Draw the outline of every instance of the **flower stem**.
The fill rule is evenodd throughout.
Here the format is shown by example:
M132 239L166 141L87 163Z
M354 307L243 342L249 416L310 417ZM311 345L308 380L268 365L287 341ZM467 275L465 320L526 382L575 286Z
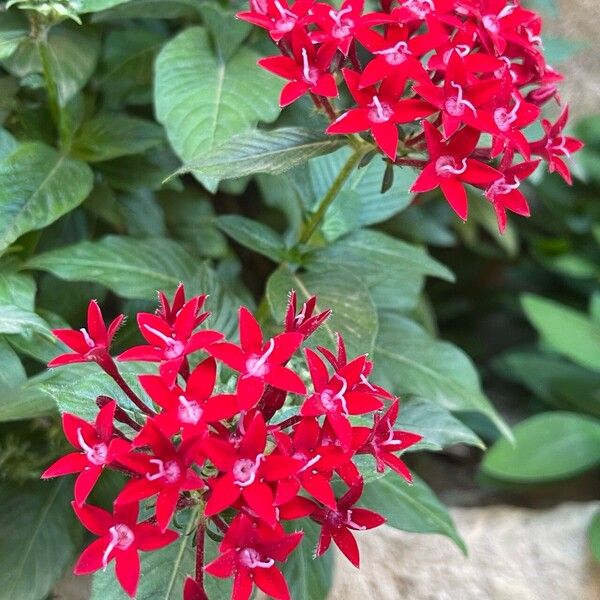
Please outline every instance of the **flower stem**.
M305 244L309 242L323 219L328 209L336 198L344 185L368 149L367 144L357 147L353 153L346 162L328 190L319 203L317 209L311 216L304 226L301 232L299 242L301 244Z
M204 591L204 562L205 540L205 523L203 519L201 519L197 529L196 538L196 556L195 575L195 579L199 587Z

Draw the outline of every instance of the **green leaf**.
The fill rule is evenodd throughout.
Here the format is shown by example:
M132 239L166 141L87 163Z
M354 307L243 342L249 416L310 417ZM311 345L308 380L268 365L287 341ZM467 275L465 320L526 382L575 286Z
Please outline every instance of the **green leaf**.
M600 563L600 510L594 516L588 530L588 540L591 551L596 561Z
M36 285L32 276L18 271L19 265L14 261L5 261L0 264L0 304L11 304L27 310L34 311L34 306L36 289Z
M17 354L13 351L7 343L0 339L0 407L3 402L3 396L9 391L23 384L26 380L26 373Z
M209 153L203 152L200 158L194 158L177 171L177 174L192 172L201 177L209 177L219 179L239 178L256 173L279 174L307 161L313 157L331 152L340 146L340 141L322 133L297 127L288 127L265 131L256 129L233 136Z
M141 554L141 571L142 575L136 596L136 600L181 600L185 577L195 574L195 549L193 545L195 527L197 523L197 510L191 510L177 515L177 519L184 527L178 540L161 550ZM91 600L125 600L129 598L120 587L114 575L114 567L112 563L105 572L99 571L93 577ZM206 575L205 586L210 600L226 599L230 596L230 581L226 579L219 579ZM206 560L211 562L217 555L216 543L206 536L205 542Z
M371 482L366 485L360 502L363 506L381 514L387 518L387 525L400 530L421 533L435 533L444 535L452 539L461 550L466 554L466 545L458 533L452 520L446 508L439 500L428 486L418 476L413 476L413 485L409 484L391 471L386 477Z
M115 114L106 113L97 116L90 120L85 122L79 130L73 142L72 153L76 157L88 162L94 162L108 160L122 156L141 153L159 144L163 141L162 129L151 121L122 114Z
M0 61L8 58L27 37L29 33L29 28L27 20L22 12L18 11L8 11L4 10L0 15Z
M600 462L600 421L569 412L551 412L537 415L517 425L514 429L515 444L512 445L505 440L498 440L483 457L482 470L484 474L505 481L528 483L560 480L588 470Z
M3 128L0 127L0 160L4 159L7 156L17 149L19 144L15 138L7 131Z
M370 286L392 279L401 281L405 276L416 275L420 276L429 275L438 277L448 281L454 281L454 275L444 266L429 256L424 249L411 245L375 230L362 229L352 233L328 246L313 253L310 258L310 264L329 265L334 264L342 266L356 275Z
M32 74L43 74L38 43L45 44L48 53L50 69L56 84L60 104L64 106L84 87L94 72L100 51L100 42L99 37L93 29L69 24L62 24L51 28L46 41L42 42L29 38L19 45L15 52L4 62L5 68L14 75L22 78Z
M86 164L68 157L41 143L31 142L22 145L0 163L0 253L25 233L45 227L80 204L92 189L93 174Z
M121 297L130 298L151 299L155 297L157 290L164 290L168 293L172 292L180 281L189 281L193 279L198 267L194 258L190 255L176 242L165 239L142 240L119 236L108 236L98 241L84 241L74 245L54 250L34 257L26 264L29 268L49 271L59 278L69 281L88 281L100 283Z
M167 229L172 235L189 245L199 255L213 258L225 256L227 249L227 240L216 225L216 216L212 205L203 194L195 191L179 192L164 192L158 195L165 215Z
M310 345L322 344L335 349L337 331L343 335L350 356L371 352L377 332L378 324L376 311L364 282L351 273L342 268L316 268L308 272L294 272L284 264L276 270L268 280L266 294L272 312L278 322L282 320L289 292L294 289L297 293L299 302L303 302L313 295L317 295L319 302L316 311L333 309L332 315L309 340Z
M46 597L72 558L79 538L79 532L70 503L72 496L72 487L69 480L63 478L56 482L37 482L18 487L8 482L0 482L0 558L0 587L5 598L24 600L38 600Z
M485 449L485 445L477 435L445 409L432 402L419 399L415 399L402 403L397 423L396 428L423 435L423 440L409 448L409 452L422 450L437 451L455 444L465 444Z
M14 305L6 304L0 305L0 334L14 334L29 333L35 330L50 336L49 328L43 319L33 312Z
M225 215L217 217L216 221L217 225L223 232L242 245L273 260L277 263L282 261L286 254L286 247L280 235L274 230L258 221L235 215Z
M170 143L180 158L185 162L209 153L232 136L253 127L260 121L271 122L279 115L278 100L280 82L273 76L258 68L256 64L258 55L248 48L242 48L225 64L212 51L206 29L194 27L180 33L163 48L156 61L155 93L156 114L159 121L165 126ZM203 183L213 191L217 188L217 180L204 178Z
M356 194L360 207L358 213L357 226L375 224L386 220L409 205L412 197L408 190L415 178L415 174L411 169L395 167L393 184L389 190L382 194L381 185L387 164L382 160L375 158L368 165L355 171L343 188L333 206L345 204L347 195ZM322 198L331 185L352 151L346 147L334 153L321 157L315 158L310 161L310 169L315 201Z
M553 349L582 366L596 370L600 370L600 324L594 321L584 314L555 302L535 295L526 294L521 297L522 307L528 318L543 338Z
M117 19L167 19L188 18L192 19L197 16L198 0L129 0L125 2L120 2L107 10L96 13L93 17L93 22L98 22L111 21Z
M224 8L218 4L210 2L203 2L197 7L200 13L204 24L208 30L219 54L225 62L233 55L250 32L252 28L251 24L235 18L236 11Z
M288 584L291 598L295 600L320 600L326 598L332 586L334 566L333 553L329 552L316 559L314 555L320 532L319 525L305 518L297 527L305 532L300 544L281 567ZM288 530L293 531L292 526L297 523L293 521Z
M412 394L437 403L450 411L469 412L480 412L490 419L494 424L506 437L511 438L510 430L504 421L498 414L482 391L477 371L467 356L460 350L451 344L433 339L418 325L409 319L395 314L380 315L380 326L375 348L374 371L375 380L391 388L397 395Z
M80 0L80 6L79 11L81 14L85 13L96 12L108 9L121 4L128 2L128 0Z

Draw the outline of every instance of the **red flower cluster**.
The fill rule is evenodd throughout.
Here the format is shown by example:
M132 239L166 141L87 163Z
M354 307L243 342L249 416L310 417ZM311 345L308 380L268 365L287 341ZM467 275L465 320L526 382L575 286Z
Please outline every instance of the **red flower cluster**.
M316 106L325 110L333 122L326 131L331 134L353 134L370 131L375 143L390 161L423 169L411 191L424 192L440 187L449 204L462 219L468 218L466 183L481 189L495 208L501 232L506 227L506 210L528 217L530 207L518 187L534 171L542 158L570 184L571 176L565 160L582 147L582 143L563 134L569 113L566 106L554 125L543 119L544 137L530 142L523 130L540 119L541 107L553 99L559 100L556 84L563 77L545 62L541 37L541 17L520 5L519 0L381 0L380 12L364 12L364 0L345 0L339 8L314 0L298 0L290 6L286 0L250 0L250 11L238 13L239 18L266 29L282 54L258 61L263 68L289 81L281 95L281 106L286 106L308 92ZM343 80L355 104L340 114L330 101L339 95L338 86ZM427 159L414 157L427 151ZM419 130L418 120L427 118ZM483 138L488 146L477 146Z
M134 597L140 578L139 552L159 549L175 540L179 533L169 528L177 511L198 507L196 572L188 577L184 589L185 600L204 599L203 572L216 577L233 578L233 599L248 600L255 585L268 595L281 600L290 598L286 582L276 563L284 562L301 540L303 533L286 533L282 522L309 517L323 527L315 555L326 552L332 540L357 568L360 556L352 533L381 525L385 518L357 505L363 489L363 478L353 458L360 454L371 454L380 473L388 466L409 482L412 477L398 454L419 441L421 436L394 429L399 408L398 399L368 380L373 365L364 355L349 359L341 336L335 353L325 348L304 351L308 372L290 360L310 335L327 319L329 311L317 312L316 298L310 298L298 312L296 296L292 291L282 333L266 339L255 317L243 306L239 312L239 344L223 340L221 332L198 328L210 314L202 311L205 296L187 299L181 285L170 303L162 293L156 314L138 313L140 333L149 343L126 350L114 360L109 353L111 340L123 317L119 316L107 330L96 301L89 302L88 330L54 332L73 352L54 358L52 366L84 361L97 362L138 408L136 412L103 395L96 400L100 408L94 424L70 414L63 414L63 429L74 450L45 470L44 479L78 472L73 507L82 524L98 538L82 554L75 567L75 574L91 573L116 561L116 577L125 591ZM114 502L113 514L85 502L104 469L116 469L129 477ZM138 376L145 399L136 394L119 373L118 362L130 360L158 363L157 373ZM221 534L220 554L213 562L203 565L204 534L208 522ZM234 393L222 393L218 373L218 361L237 374ZM152 498L150 518L138 521L141 502ZM364 425L367 414L375 415L372 427ZM286 418L276 416L287 401ZM336 492L342 485L346 490L340 497ZM352 419L358 415L364 416L358 424ZM332 486L334 476L339 479L339 486ZM198 362L197 351L205 356Z

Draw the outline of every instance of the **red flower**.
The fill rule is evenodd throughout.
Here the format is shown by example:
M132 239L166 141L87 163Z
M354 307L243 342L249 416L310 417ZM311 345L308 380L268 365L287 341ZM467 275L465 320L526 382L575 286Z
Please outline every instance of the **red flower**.
M325 364L314 351L306 348L306 358L315 391L304 402L300 410L301 416L317 416L324 415L337 435L343 450L349 449L352 441L352 429L347 416L367 413L381 408L382 402L373 394L360 391L354 391L354 387L360 383L366 358L362 356L356 358L339 369L330 377Z
M266 455L267 429L261 413L256 413L237 445L214 437L209 438L204 445L204 450L207 456L222 473L217 479L208 482L211 486L211 493L205 508L205 516L212 516L231 506L241 497L252 511L271 526L275 525L277 518L274 502L274 494L268 482L274 482L291 475L297 468L298 464L296 460L271 454Z
M319 96L330 97L337 97L338 91L334 76L329 71L332 59L336 49L332 44L326 44L317 49L302 29L295 29L292 35L292 56L277 56L267 57L259 60L258 64L268 71L290 81L282 90L280 98L280 106L284 107L292 103L308 92Z
M362 454L366 453L371 454L375 457L377 472L383 473L387 465L409 482L412 482L412 475L402 460L393 453L403 451L421 440L422 436L418 434L393 429L398 416L399 408L399 403L396 398L383 416L375 416L372 430L366 428L355 428L355 434L360 437L368 435L366 442L358 449L357 453Z
M284 320L284 328L285 332L297 332L302 334L305 339L309 337L317 329L328 319L332 312L330 309L314 314L314 312L317 308L317 296L311 296L307 301L303 303L301 311L297 313L297 296L295 290L291 290Z
M145 523L137 523L139 509L137 504L116 506L113 515L98 507L86 505L80 507L73 503L74 510L78 518L85 527L99 538L90 544L81 554L74 568L75 575L86 575L106 567L108 563L114 559L116 564L115 570L118 581L127 594L133 598L136 594L140 573L139 551L150 551L160 549L176 540L179 536L176 532L169 530L161 532L158 527Z
M569 168L565 162L561 157L571 158L572 154L578 151L584 146L583 142L572 137L563 135L563 131L568 121L568 107L566 107L554 125L547 120L542 120L542 124L545 134L543 138L535 142L530 145L532 153L543 157L549 164L549 172L557 171L570 186L573 183Z
M264 392L266 384L285 391L298 394L306 394L306 389L300 377L292 370L283 366L300 346L304 338L302 334L296 332L279 334L265 343L260 326L250 311L242 307L239 312L240 347L227 341L212 345L207 349L212 355L240 373L237 384L237 395L240 409L245 412L254 407Z
M237 399L235 395L226 394L211 396L216 380L216 361L211 357L200 363L192 372L184 389L177 385L169 386L162 377L154 375L140 375L139 380L141 385L155 403L163 410L152 420L166 436L171 436L180 432L184 440L204 434L209 423L231 418L238 412Z
M347 56L354 38L361 30L387 22L394 22L389 14L372 12L363 16L364 0L345 0L339 9L332 8L331 4L323 3L316 3L312 10L312 20L320 29L311 33L311 38L317 43L332 43L335 48L340 50L344 56Z
M352 564L358 568L360 562L358 546L351 531L361 531L378 527L384 523L385 519L375 512L362 508L353 507L362 494L363 485L362 481L348 489L345 495L338 499L334 510L325 507L317 510L311 515L312 519L321 525L322 529L315 553L318 558L328 550L332 539L339 549L348 559Z
M177 447L156 427L153 421L149 421L134 441L134 447L148 446L151 454L132 453L119 457L120 463L142 477L130 479L118 496L115 502L117 506L134 502L157 495L156 508L157 521L162 530L166 530L175 511L181 492L201 489L205 487L204 481L192 468L197 452L197 440L182 441Z
M204 568L206 572L216 577L223 578L233 577L233 586L232 599L237 600L249 600L254 584L267 595L278 600L290 600L290 594L285 580L280 570L275 566L275 562L284 562L301 541L303 533L286 534L279 528L273 529L261 523L255 523L246 515L242 513L235 518L230 525L219 548L221 554Z
M419 58L431 50L436 42L429 34L411 37L408 27L394 26L390 25L386 28L385 37L372 30L361 31L357 39L375 56L366 65L361 75L360 82L360 88L368 87L393 76L396 90L403 90L408 79L424 82L429 80L429 76L425 70Z
M502 176L500 172L485 163L469 158L475 147L480 136L479 132L469 127L464 128L453 136L448 142L444 141L441 133L428 122L424 120L424 126L430 160L421 173L411 188L411 192L428 192L440 186L443 193L451 207L465 221L467 217L468 211L467 195L462 183L468 183L476 185L488 185Z
M486 189L485 194L492 204L496 212L498 222L498 226L501 233L505 230L507 220L506 215L507 210L523 216L529 216L530 212L527 200L523 194L519 189L521 181L525 179L531 175L539 164L540 160L535 161L520 163L508 169L495 181Z
M205 330L193 333L199 323L205 319L208 314L198 315L206 296L194 298L184 304L175 317L171 324L165 314L138 313L137 320L140 331L149 344L136 346L125 351L117 359L121 361L138 361L161 362L160 373L170 384L174 382L181 367L189 354L204 349L209 345L219 340L224 336L220 333L212 330Z
M495 79L481 80L476 79L466 70L462 57L454 50L449 59L445 74L443 87L438 87L430 83L418 84L414 89L417 94L442 111L442 121L445 138L449 138L457 131L462 123L466 123L475 128L480 129L480 116L483 111L481 107L489 102L497 92L501 82Z
M120 315L113 320L107 328L104 322L101 310L96 300L91 300L88 306L87 317L87 329L82 328L78 331L69 329L55 329L51 332L62 342L75 352L67 353L54 358L48 364L49 368L75 363L92 361L101 363L108 358L108 352L113 338L124 319L124 315Z
M401 123L407 123L435 112L435 108L426 102L414 99L398 100L399 91L392 79L385 80L378 89L372 87L360 89L361 74L348 69L343 69L344 77L349 90L358 105L358 108L352 108L342 115L327 128L326 132L330 134L347 134L370 130L376 143L391 160L395 160L399 136L397 125Z
M246 11L238 12L236 16L240 19L246 21L264 29L268 30L273 41L278 42L292 31L305 20L315 0L296 0L290 7L286 0L251 0L250 5L251 11Z
M45 479L73 473L80 473L75 482L74 493L76 503L80 506L84 503L105 467L111 463L121 454L129 450L129 445L125 440L115 437L113 423L116 406L115 401L111 401L101 408L97 416L94 425L70 413L62 413L62 425L65 436L72 446L80 450L62 457L44 471L41 477Z

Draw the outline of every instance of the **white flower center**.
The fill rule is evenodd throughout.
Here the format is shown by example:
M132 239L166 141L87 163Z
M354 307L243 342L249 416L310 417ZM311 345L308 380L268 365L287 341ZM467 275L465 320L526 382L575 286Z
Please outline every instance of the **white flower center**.
M392 47L379 51L375 51L374 54L383 56L388 64L395 66L398 65L403 64L412 53L410 51L406 42L401 41Z
M329 15L335 24L331 30L331 35L337 39L342 39L347 37L350 35L355 24L352 19L345 17L345 15L352 12L352 7L348 7L339 11L335 11L333 10L329 11Z
M177 482L181 477L181 468L178 462L174 460L167 461L165 462L160 459L151 459L149 462L157 466L157 472L153 474L146 473L146 477L150 482L161 478L170 484Z
M504 177L497 179L487 190L486 193L487 196L492 197L500 195L505 195L519 188L521 182L515 177L515 183L509 184Z
M303 47L301 51L303 62L303 76L306 82L312 85L316 84L318 80L319 71L315 68L310 66L308 59L307 50Z
M434 11L435 7L433 1L434 0L406 0L403 6L408 9L416 16L421 19L425 18L430 12Z
M261 355L252 355L246 362L246 369L247 373L242 377L254 376L255 377L264 377L269 371L268 359L274 350L275 344L274 340L270 338L268 349Z
M373 96L372 101L368 106L369 107L368 118L372 123L381 124L389 121L394 114L393 110L389 104L384 102L382 103L377 96Z
M135 536L132 530L127 525L120 523L109 528L110 540L103 554L102 564L106 569L111 552L115 549L126 551L133 543L135 539Z
M349 527L355 530L366 530L366 526L363 526L359 525L353 521L352 520L352 510L347 510L346 515L345 524Z
M81 328L80 331L82 334L84 338L85 342L88 347L88 348L93 349L96 345L89 334L85 328Z
M461 167L458 167L455 157L449 156L441 156L436 160L435 169L438 176L443 177L451 177L454 175L459 175L464 173L467 168L467 159L463 157Z
M77 438L80 446L86 455L87 459L93 464L98 466L106 464L108 453L108 448L106 444L101 442L91 446L86 443L83 437L81 428L77 428Z
M464 91L462 86L452 81L450 84L453 88L457 90L457 95L449 98L445 101L445 109L452 117L460 117L464 115L466 108L470 109L476 118L477 114L477 110L471 102L464 99Z
M177 411L178 420L183 423L195 425L199 422L203 414L203 410L197 402L188 400L181 394L178 399L179 401L179 405Z
M234 479L234 483L240 487L246 487L252 484L256 479L256 475L261 463L264 459L264 455L259 453L254 461L248 458L238 459L233 466L232 472Z
M275 561L271 558L265 560L261 560L261 555L256 549L247 547L239 551L239 560L241 564L250 569L261 568L269 568L273 566Z
M151 326L145 325L146 330L153 334L163 341L165 345L164 352L165 359L173 359L179 357L183 352L185 348L185 344L182 342L166 335Z
M349 415L346 402L344 395L347 389L347 381L336 373L333 377L339 379L342 383L342 387L334 396L330 390L324 390L320 395L320 401L326 411L338 411L338 402L341 406L343 414Z
M284 8L278 0L275 0L274 4L281 16L282 17L275 22L275 29L280 32L286 33L292 30L295 26L297 19L296 14L289 10Z

